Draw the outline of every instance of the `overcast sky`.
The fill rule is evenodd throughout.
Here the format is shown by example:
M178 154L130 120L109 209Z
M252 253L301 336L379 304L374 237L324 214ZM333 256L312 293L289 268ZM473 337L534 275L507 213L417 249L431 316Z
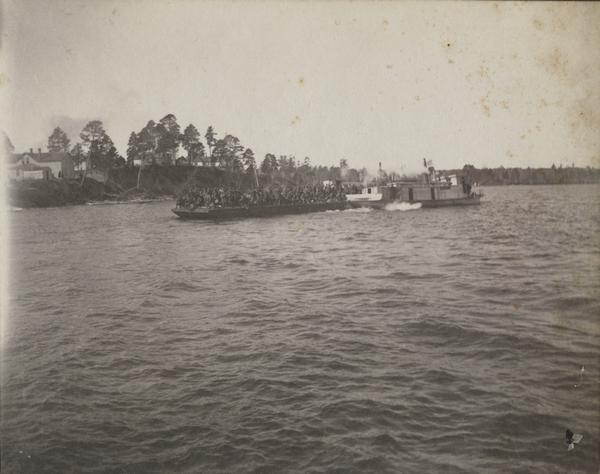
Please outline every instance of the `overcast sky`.
M140 1L4 0L2 16L2 126L19 152L45 145L54 126L64 127L73 144L86 121L100 118L123 156L130 131L138 131L149 121L173 112L182 128L191 122L203 133L212 124L220 137L231 132L261 160L265 153L309 156L314 164L335 164L345 157L351 166L375 169L379 160L387 170L418 171L425 156L439 168L462 167L466 162L481 166L548 166L561 163L600 166L600 3L541 3L269 2L212 3L189 0Z

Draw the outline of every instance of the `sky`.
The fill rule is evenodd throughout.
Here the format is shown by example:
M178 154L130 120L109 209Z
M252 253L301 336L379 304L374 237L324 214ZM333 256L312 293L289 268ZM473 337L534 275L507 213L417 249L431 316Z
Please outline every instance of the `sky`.
M0 85L1 129L5 130L18 151L42 147L55 126L62 126L74 144L81 129L88 120L101 119L121 154L125 155L128 136L148 123L173 112L182 128L192 123L203 133L212 124L219 137L232 133L261 160L265 153L310 157L312 164L335 165L344 157L352 167L375 170L380 162L385 169L403 172L420 172L424 157L442 169L458 168L468 163L480 167L548 167L552 165L600 166L600 3L317 2L216 2L185 0L90 0L4 0L2 4L2 31Z

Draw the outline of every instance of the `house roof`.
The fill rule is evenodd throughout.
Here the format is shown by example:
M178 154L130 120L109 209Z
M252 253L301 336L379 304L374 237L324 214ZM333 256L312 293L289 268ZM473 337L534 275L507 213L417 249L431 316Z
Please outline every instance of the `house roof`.
M20 169L24 171L33 171L44 170L48 170L51 168L47 167L42 167L35 165L31 163L23 163L13 167L12 169Z
M13 154L10 157L10 161L14 163L27 156L39 163L62 162L66 158L70 158L69 154L65 152L25 152L27 153Z

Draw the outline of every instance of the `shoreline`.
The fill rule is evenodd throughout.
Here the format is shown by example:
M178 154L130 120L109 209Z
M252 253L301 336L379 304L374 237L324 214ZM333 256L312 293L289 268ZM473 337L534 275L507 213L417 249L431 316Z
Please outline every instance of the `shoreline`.
M159 202L176 201L177 195L168 193L158 194L145 191L141 191L130 198L106 199L91 198L85 199L80 194L69 196L64 200L57 201L51 196L35 196L46 198L43 203L39 203L38 199L32 200L27 196L19 195L22 188L16 191L8 186L9 190L6 211L11 212L19 212L27 209L50 208L54 208L74 206L102 206L131 205L150 204ZM600 183L555 183L525 184L515 183L513 184L493 184L484 186L485 188L519 186L517 187L530 186L534 187L549 186L598 186ZM26 184L34 183L32 181Z
M84 179L60 179L9 181L6 185L8 193L7 204L12 207L27 208L61 207L71 205L100 205L171 199L175 199L188 184L209 188L228 185L232 183L240 183L241 176L227 170L216 167L199 168L186 166L169 166L151 165L144 169L141 175L138 168L128 167L112 169L104 182L97 181L88 177ZM600 183L600 170L593 168L553 168L525 169L518 168L478 169L466 164L462 169L440 170L440 173L467 177L481 187L502 186L584 185ZM274 175L266 173L260 180L265 184L280 182ZM292 178L299 183L306 181L301 169L297 169Z

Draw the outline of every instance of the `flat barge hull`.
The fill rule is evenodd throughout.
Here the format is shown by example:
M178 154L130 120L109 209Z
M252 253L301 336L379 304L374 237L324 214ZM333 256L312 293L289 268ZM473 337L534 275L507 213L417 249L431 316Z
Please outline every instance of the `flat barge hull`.
M182 219L195 220L205 220L228 219L255 217L267 217L292 214L301 214L315 212L321 212L331 210L345 210L348 206L346 202L326 203L299 205L285 205L267 206L245 207L217 208L199 208L192 210L176 208L171 211Z

